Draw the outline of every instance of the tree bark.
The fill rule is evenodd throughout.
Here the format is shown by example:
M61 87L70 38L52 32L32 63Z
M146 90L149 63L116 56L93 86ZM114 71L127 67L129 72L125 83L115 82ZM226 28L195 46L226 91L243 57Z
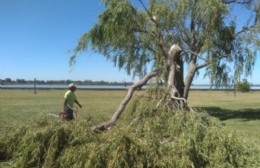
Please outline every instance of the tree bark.
M150 79L158 75L159 73L158 71L154 71L148 74L142 79L134 84L128 89L128 93L127 94L120 104L116 111L110 120L104 123L99 125L92 128L92 130L106 130L110 128L108 127L114 126L117 121L124 110L126 106L130 100L134 92L137 88L141 87L147 83Z
M190 91L190 87L191 85L196 72L196 65L192 62L190 62L189 65L187 76L186 76L184 84L185 84L184 92L183 97L186 99L188 99L189 91Z
M187 100L185 96L184 98L185 89L186 85L184 85L183 78L183 63L180 53L181 55L181 48L177 45L172 45L172 46L169 51L168 56L168 60L167 64L168 68L168 72L167 87L169 91L169 95L171 100L171 104L177 109L184 110L192 111L192 110L187 103Z
M183 65L182 61L180 57L181 49L179 46L174 44L175 45L172 45L169 51L168 56L167 64L168 68L167 67L168 71L167 88L168 88L170 92L170 96L179 97L183 96L182 95L182 89L180 89L184 86L182 86L183 80L182 81L183 75Z

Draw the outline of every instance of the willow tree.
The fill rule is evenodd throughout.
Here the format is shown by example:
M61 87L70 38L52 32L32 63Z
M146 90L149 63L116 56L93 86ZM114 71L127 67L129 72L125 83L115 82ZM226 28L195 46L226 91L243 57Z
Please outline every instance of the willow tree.
M163 83L167 91L165 96L169 99L175 108L186 110L190 110L187 101L191 85L194 78L202 68L205 76L209 77L212 85L220 86L239 81L241 75L248 76L251 72L256 58L257 50L260 45L259 34L259 30L260 6L258 0L147 0L145 4L142 0L103 0L105 8L104 12L100 15L98 23L88 32L83 35L80 39L71 60L74 61L79 52L86 52L89 50L93 50L101 54L113 62L120 69L125 69L128 74L140 76L141 80L130 87L127 95L122 101L113 116L109 121L98 126L99 129L106 129L115 123L125 108L136 88L142 86L154 77ZM241 26L240 17L246 16L235 15L240 13L233 10L243 8L250 14L246 24ZM152 66L150 73L148 71L150 66Z

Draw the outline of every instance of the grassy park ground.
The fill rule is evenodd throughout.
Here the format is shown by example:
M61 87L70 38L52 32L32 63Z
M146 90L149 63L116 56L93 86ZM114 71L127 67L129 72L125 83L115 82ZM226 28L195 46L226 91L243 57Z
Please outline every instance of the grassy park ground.
M236 93L225 91L191 91L189 101L190 105L199 111L205 111L211 115L218 118L222 121L224 126L231 130L243 135L245 141L255 144L260 151L260 92L256 91L247 93ZM0 116L1 114L0 123L0 129L2 130L6 127L11 127L25 124L29 124L45 117L50 113L54 114L58 114L61 110L63 99L64 90L38 90L37 94L34 94L33 90L0 90ZM78 113L77 119L80 120L89 115L98 123L106 120L111 117L121 100L125 95L127 91L106 91L78 90L76 93L79 101L82 103L83 107ZM127 122L127 112L122 115L120 122ZM135 95L142 94L142 91L138 91Z
M190 91L189 104L198 111L204 111L221 120L223 126L230 130L242 135L244 141L255 144L256 149L260 150L260 92L256 91L247 93L236 93L224 91ZM58 114L61 110L65 90L38 90L36 95L32 90L0 90L0 131L4 131L6 127L17 127L26 124L26 125L46 117L49 113ZM127 92L126 90L120 91L108 91L78 90L76 93L79 100L84 107L78 111L77 120L82 120L90 115L94 120L97 123L105 121L111 117L118 105ZM127 110L121 117L120 123L126 122L129 114ZM142 94L144 91L137 91L135 97Z
M260 92L237 93L222 91L191 91L190 94L189 104L198 112L206 112L212 116L218 118L221 122L224 128L239 135L240 140L252 145L260 152ZM32 90L0 90L0 132L6 131L8 127L14 128L26 125L27 127L33 126L37 121L46 119L51 120L60 120L55 118L48 116L49 113L58 115L62 108L64 90L38 90L36 95ZM110 118L127 91L126 90L116 91L108 91L78 90L76 93L79 100L84 107L78 111L77 122L84 121L90 117L92 118L94 123L98 124ZM124 124L128 124L132 121L129 121L131 110L127 109L120 118L119 125ZM44 126L42 130L36 134L36 138L46 131L50 129L50 133L56 130L62 131L64 127L59 128L54 126L48 127ZM12 166L13 162L1 162L0 166ZM231 147L231 153L233 148L237 151L240 148L226 144L227 148ZM137 97L143 94L143 91L137 91L134 97ZM114 140L108 139L108 146L113 145ZM86 140L85 137L92 135L79 135L85 131L77 135ZM116 132L108 138L115 136L122 136ZM66 152L73 151L75 147L67 149ZM218 136L222 136L220 132L216 132ZM195 124L200 129L205 128ZM47 133L42 140L49 135L47 131ZM26 142L27 138L23 138L23 142ZM85 157L85 152L83 149L82 153ZM28 142L31 142L30 137L28 137ZM60 158L66 158L67 154ZM133 138L132 133L128 136ZM0 133L0 138L4 134ZM104 148L107 144L102 144ZM214 159L210 163L214 164ZM115 144L121 143L121 140ZM67 125L64 121L63 125ZM27 134L31 134L29 130ZM26 159L23 163L27 163ZM213 129L218 127L212 127ZM54 128L54 130L49 128Z

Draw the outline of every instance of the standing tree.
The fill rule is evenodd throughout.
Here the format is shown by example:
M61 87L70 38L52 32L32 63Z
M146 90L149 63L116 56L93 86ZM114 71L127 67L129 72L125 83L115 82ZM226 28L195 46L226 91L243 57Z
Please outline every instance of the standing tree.
M256 55L260 45L259 32L260 5L258 0L148 0L147 4L140 0L136 0L134 3L129 0L102 0L105 6L105 10L99 17L99 22L88 32L81 37L75 50L75 55L71 56L71 61L74 61L79 52L86 51L91 49L103 55L115 63L120 69L124 68L128 74L137 75L143 78L129 89L128 93L119 106L117 110L109 121L96 127L99 129L107 129L116 122L131 98L135 89L147 83L151 78L155 77L164 83L167 90L165 97L169 98L175 108L186 110L190 110L187 101L189 95L190 87L195 76L204 68L205 76L209 77L211 84L217 86L229 84L238 81L241 75L249 76L255 61ZM245 25L241 26L241 18L246 17L234 9L239 9L247 10L249 17ZM152 65L151 73L147 73L148 69L148 65Z

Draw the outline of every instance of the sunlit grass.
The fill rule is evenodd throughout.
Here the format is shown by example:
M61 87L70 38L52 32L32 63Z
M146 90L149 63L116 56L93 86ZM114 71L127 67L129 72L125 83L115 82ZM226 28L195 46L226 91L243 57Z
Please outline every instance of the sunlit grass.
M205 110L210 114L220 119L226 127L233 131L237 132L237 133L242 135L244 141L255 144L258 150L260 150L260 100L260 92L256 91L247 93L238 93L234 94L233 92L209 91L205 92L197 91L192 91L190 97L190 104L194 107L198 107L201 109Z
M0 90L0 112L1 116L0 121L0 127L9 126L13 124L22 124L34 121L46 116L50 113L54 114L58 114L61 112L64 99L63 97L66 90L39 90L35 95L32 90ZM116 107L124 95L126 91L89 91L77 90L76 93L77 97L81 104L82 104L83 108L78 110L78 119L83 118L88 115L96 118L101 121L106 119L110 117Z
M226 127L231 130L243 135L244 141L255 143L257 148L260 150L260 92L240 93L236 93L236 96L233 92L217 91L191 91L189 101L190 105L201 111L205 111L221 120ZM5 127L11 127L15 125L26 124L39 120L45 117L50 113L57 114L62 111L63 95L66 90L38 90L37 94L34 94L33 90L0 90L0 130ZM103 91L81 90L77 90L76 94L83 107L81 110L79 108L77 120L82 120L90 115L97 123L105 121L111 117L120 102L127 92L126 90L120 91ZM120 124L126 119L128 114L123 114ZM144 92L140 91L136 94L141 94Z

